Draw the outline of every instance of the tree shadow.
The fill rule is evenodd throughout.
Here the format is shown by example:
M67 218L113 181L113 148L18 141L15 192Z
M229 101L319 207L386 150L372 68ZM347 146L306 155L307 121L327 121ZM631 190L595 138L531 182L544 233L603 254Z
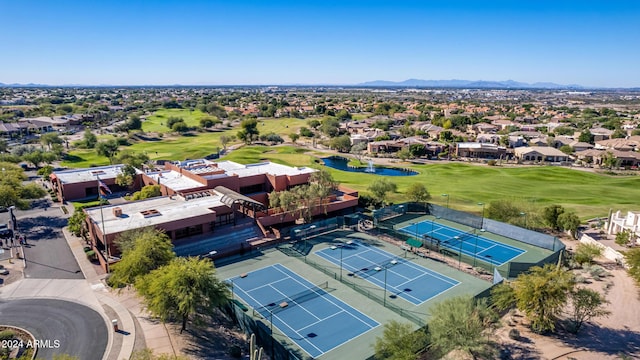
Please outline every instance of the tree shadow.
M33 218L24 218L19 220L17 230L19 234L27 234L27 242L58 238L61 236L59 229L67 225L67 219L56 217L38 216Z
M635 331L628 329L613 329L589 323L583 325L583 326L578 334L574 334L563 331L553 335L558 340L571 347L580 348L590 351L600 352L612 355L616 355L622 353L632 356L636 356L640 355L640 332Z

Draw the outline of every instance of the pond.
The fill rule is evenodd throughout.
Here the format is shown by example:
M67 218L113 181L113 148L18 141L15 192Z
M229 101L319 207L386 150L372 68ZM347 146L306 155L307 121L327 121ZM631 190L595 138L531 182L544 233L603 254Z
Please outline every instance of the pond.
M337 156L332 156L330 157L322 158L322 160L326 166L339 170L351 172L356 172L367 173L386 176L410 176L418 174L417 172L407 169L395 168L381 167L373 165L372 161L369 162L367 167L354 167L348 165L348 159Z

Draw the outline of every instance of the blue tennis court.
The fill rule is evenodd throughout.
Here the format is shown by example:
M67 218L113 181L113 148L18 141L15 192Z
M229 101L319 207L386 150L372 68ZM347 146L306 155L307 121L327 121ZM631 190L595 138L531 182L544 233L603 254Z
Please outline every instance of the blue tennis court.
M355 241L351 241L338 246L333 246L314 252L319 256L336 265L341 266L347 272L347 276L358 276L381 288L386 288L390 295L400 297L414 304L418 305L459 284L458 280L455 280L403 258L397 256L373 246Z
M465 232L457 229L433 222L430 220L425 220L421 222L412 224L399 229L406 234L422 239L426 239L430 238L436 241L438 246L447 248L453 251L462 253L488 263L498 266L511 261L527 251L518 248L497 242L479 235L474 228L471 232Z
M379 323L328 293L328 292L306 280L281 264L276 264L271 266L255 270L227 280L232 283L235 294L252 307L264 318L271 321L272 325L277 328L311 356L315 358L352 339L378 326Z

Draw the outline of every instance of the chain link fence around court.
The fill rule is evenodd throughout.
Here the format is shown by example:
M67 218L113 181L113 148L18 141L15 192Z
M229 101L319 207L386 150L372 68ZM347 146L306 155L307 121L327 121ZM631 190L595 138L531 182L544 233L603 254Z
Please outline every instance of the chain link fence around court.
M557 261L565 246L560 240L555 237L483 217L433 204L405 203L374 211L374 217L377 230L391 237L405 241L416 237L396 230L398 224L403 223L422 214L429 215L477 229L484 229L488 232L526 244L552 251L554 252L538 262L518 262L514 261L498 266L483 261L476 256L463 253L452 248L441 247L439 241L423 234L418 240L422 242L425 248L456 260L461 263L471 264L475 267L484 269L492 273L496 269L505 277L515 277L519 274L526 271L533 266L540 266L546 263Z
M317 221L309 224L305 224L296 226L290 228L289 235L291 240L294 241L300 240L334 230L343 227L345 222L343 217L339 216L340 217L336 217L324 220Z
M248 310L244 305L235 301L230 301L225 310L235 321L242 330L247 334L255 333L257 345L262 346L265 351L271 355L270 358L274 360L306 360L311 358L307 356L297 349L292 345L278 339L279 336L272 332L272 328L269 323L269 319L265 319L261 317L257 318L262 320L258 320L249 315ZM286 337L281 335L283 339Z
M395 312L401 316L413 322L421 327L425 327L427 314L408 310L402 308L385 299L384 289L378 287L374 287L369 285L365 285L366 280L362 279L360 284L356 279L348 277L348 270L343 270L343 277L339 273L339 269L328 265L323 265L308 258L304 261L311 266L331 277L370 299L375 301L381 305Z

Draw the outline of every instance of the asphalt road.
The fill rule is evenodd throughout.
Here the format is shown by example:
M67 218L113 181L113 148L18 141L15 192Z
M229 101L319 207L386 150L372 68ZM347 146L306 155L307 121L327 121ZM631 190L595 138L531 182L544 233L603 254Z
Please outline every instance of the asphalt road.
M80 304L61 300L43 299L27 299L23 300L0 301L0 324L16 326L28 330L39 341L43 341L49 345L38 349L37 359L51 359L54 355L63 353L75 356L84 360L101 360L106 349L108 338L108 329L103 318L95 311Z
M28 245L24 249L27 267L25 271L25 277L30 278L65 279L80 279L84 278L79 266L72 253L61 230L67 223L67 218L57 206L52 208L50 201L42 199L33 202L31 209L25 211L19 210L15 211L18 229L16 234L25 235ZM8 219L9 215L3 214Z

